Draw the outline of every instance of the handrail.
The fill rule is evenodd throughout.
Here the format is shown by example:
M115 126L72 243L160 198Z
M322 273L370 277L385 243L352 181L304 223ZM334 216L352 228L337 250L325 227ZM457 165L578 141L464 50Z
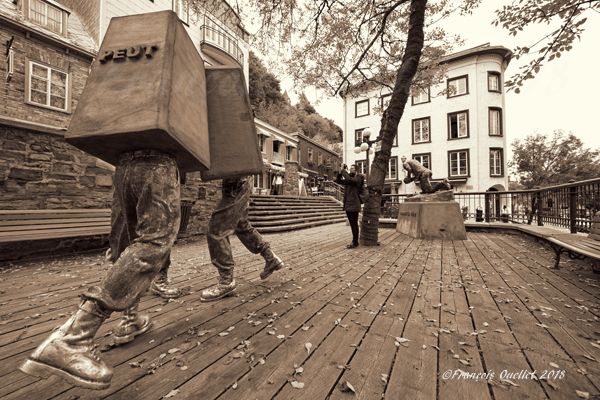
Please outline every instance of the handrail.
M535 221L538 226L549 225L557 226L569 229L572 233L581 232L589 232L593 216L600 210L600 178L535 189L508 191L469 192L455 192L454 195L461 208L464 220L473 219L477 222L489 222L496 221L531 224ZM381 216L385 218L397 218L398 204L404 201L407 195L383 195Z
M241 49L237 44L237 39L233 37L229 34L213 27L206 25L202 25L200 29L202 37L201 39L201 43L209 43L221 49L232 56L243 68L244 64L244 54ZM210 32L212 34L210 36L219 35L219 40L212 39L206 32ZM224 44L228 44L225 46ZM223 44L222 46L221 41Z

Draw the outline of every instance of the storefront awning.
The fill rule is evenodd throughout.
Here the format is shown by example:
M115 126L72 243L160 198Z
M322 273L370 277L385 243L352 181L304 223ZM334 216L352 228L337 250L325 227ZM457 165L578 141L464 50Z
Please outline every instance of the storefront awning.
M318 175L318 172L312 170L306 169L308 168L303 168L303 171L306 173L313 175Z
M275 137L275 136L271 139L274 141L278 141L285 144L286 142L285 140L278 137Z
M298 171L298 176L304 178L308 178L309 175L305 173L299 172Z
M285 141L286 145L286 146L295 148L297 147L296 144L293 143L289 141Z
M285 172L285 168L277 166L278 165L271 164L270 169L273 171L278 171Z
M267 137L271 137L271 134L267 131L262 128L257 126L257 130L258 134L259 134L263 135Z

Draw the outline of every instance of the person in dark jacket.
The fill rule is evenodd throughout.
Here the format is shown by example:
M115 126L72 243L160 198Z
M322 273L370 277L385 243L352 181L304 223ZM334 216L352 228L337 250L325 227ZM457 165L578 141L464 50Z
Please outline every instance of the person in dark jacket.
M350 169L350 173L348 173L346 164L344 165L342 171L337 175L336 183L340 184L345 186L343 209L346 213L352 230L353 238L352 243L346 247L352 249L358 247L359 230L358 223L358 216L361 209L360 193L364 181L362 175L356 173L356 166L352 165Z

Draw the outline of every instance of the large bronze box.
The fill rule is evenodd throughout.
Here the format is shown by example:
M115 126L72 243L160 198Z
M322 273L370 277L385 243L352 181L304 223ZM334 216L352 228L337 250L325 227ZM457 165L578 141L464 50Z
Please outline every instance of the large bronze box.
M85 87L65 137L68 143L115 166L122 152L143 149L157 149L177 156L178 166L182 172L200 171L210 168L210 158L204 62L175 13L171 11L160 12L112 18L99 52L98 58L93 64Z
M262 173L262 157L260 152L254 119L242 69L233 67L216 67L206 66L206 81L208 116L208 126L210 137L211 166L209 170L200 172L203 180L211 180L244 176Z

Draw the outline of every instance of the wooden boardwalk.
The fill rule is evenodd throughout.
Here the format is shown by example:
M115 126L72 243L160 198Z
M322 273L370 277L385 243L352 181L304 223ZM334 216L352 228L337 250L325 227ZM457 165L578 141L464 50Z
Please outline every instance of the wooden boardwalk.
M217 275L210 262L205 241L175 245L171 275L178 286L190 286L190 294L170 302L147 294L139 307L153 317L153 329L122 347L111 346L111 332L121 315L114 313L95 337L105 361L114 368L115 375L108 391L94 391L73 387L56 377L45 380L27 376L16 369L29 353L74 311L80 292L101 279L109 265L99 253L28 262L0 271L0 398L37 400L116 399L311 399L561 399L594 398L600 391L600 283L582 261L564 261L562 270L551 270L553 251L520 235L469 233L466 241L420 241L387 229L380 229L380 246L347 250L351 230L344 223L288 233L265 235L276 252L290 267L261 282L262 258L247 251L236 238L232 238L239 295L211 303L200 303L200 291L216 283ZM349 382L356 394L340 389ZM536 371L535 379L524 373Z

